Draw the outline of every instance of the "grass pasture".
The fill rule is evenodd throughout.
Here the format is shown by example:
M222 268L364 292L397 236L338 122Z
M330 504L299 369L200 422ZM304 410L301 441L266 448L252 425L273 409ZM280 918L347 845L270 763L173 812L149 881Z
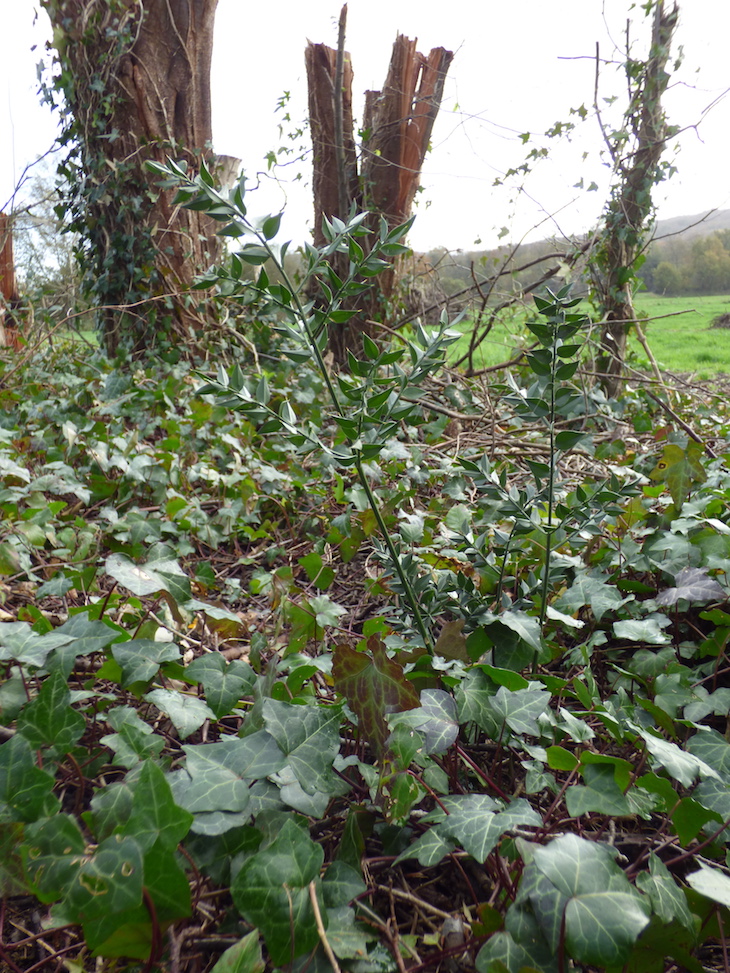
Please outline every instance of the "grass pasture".
M730 329L712 328L710 322L719 315L730 312L730 296L662 297L647 294L638 296L636 303L639 312L648 316L645 331L649 345L660 367L676 372L690 372L701 378L708 378L718 373L730 373ZM636 339L631 337L631 348L641 366L648 364L643 350Z
M730 329L713 329L710 322L719 315L730 312L730 296L663 297L650 294L640 294L636 301L637 312L648 317L644 329L651 349L660 367L675 372L691 373L702 380L720 373L730 373ZM476 369L484 368L509 360L527 341L524 325L528 312L528 306L517 310L509 317L497 324L475 352L474 365ZM469 321L463 323L464 337L452 347L451 360L456 362L468 349L471 334ZM643 348L633 334L630 338L630 350L635 365L640 368L649 368Z

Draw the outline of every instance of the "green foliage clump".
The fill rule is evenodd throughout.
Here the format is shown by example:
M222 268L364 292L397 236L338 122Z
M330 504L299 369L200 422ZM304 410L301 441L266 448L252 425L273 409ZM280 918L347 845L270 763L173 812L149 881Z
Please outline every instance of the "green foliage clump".
M630 390L617 408L588 387L579 361L587 322L566 290L539 300L529 329L538 344L498 391L493 421L476 382L458 388L460 414L473 431L457 450L445 443L438 382L451 329L415 327L383 346L369 337L346 373L332 373L325 356L326 330L344 321L338 301L365 286L408 229L383 230L365 256L358 217L328 225L326 247L306 253L306 276L321 289L316 301L286 274L276 217L251 225L241 187L227 200L208 180L170 165L186 204L215 210L225 232L242 243L230 262L200 282L277 330L281 361L237 352L237 362L202 377L183 362L120 372L102 359L75 358L75 347L6 375L0 395L1 525L0 706L5 727L0 745L0 878L10 903L29 901L44 915L43 942L81 969L182 968L206 947L210 971L296 968L390 971L471 956L478 971L703 968L712 942L728 937L730 886L725 870L730 768L726 730L730 492L726 445L730 421L720 399L693 406L692 423L670 428L655 397ZM324 259L329 249L349 254L349 275L337 279ZM3 953L22 969L30 942L1 940ZM243 267L276 261L279 276L244 277ZM503 443L483 431L499 425Z

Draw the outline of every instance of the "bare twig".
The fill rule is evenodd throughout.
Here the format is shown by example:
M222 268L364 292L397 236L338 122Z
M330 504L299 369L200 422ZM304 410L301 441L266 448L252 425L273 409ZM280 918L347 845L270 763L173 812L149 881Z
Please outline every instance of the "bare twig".
M648 389L644 391L653 401L657 403L664 412L668 415L696 442L702 445L711 458L717 458L717 455L711 447L703 441L701 437L666 403Z
M341 973L340 968L334 953L326 935L318 902L315 881L309 882L309 893L316 924L317 931L325 953L335 973Z
M409 902L418 908L444 919L448 919L452 918L451 914L446 912L408 892L398 889L380 885L376 885L375 890L385 893Z

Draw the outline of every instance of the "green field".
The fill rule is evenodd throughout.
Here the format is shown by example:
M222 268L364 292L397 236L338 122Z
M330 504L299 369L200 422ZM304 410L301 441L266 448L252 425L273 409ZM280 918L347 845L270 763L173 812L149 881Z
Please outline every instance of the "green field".
M637 296L636 305L638 313L647 315L648 320L644 327L650 347L660 367L675 372L692 373L698 378L708 378L720 373L730 373L730 329L710 328L711 321L720 314L730 313L730 296L660 297L648 293ZM516 350L528 342L523 325L526 315L521 309L504 322L498 323L476 352L474 359L474 368L479 369L508 360ZM630 351L635 367L648 369L649 365L643 349L633 335L630 339ZM468 350L470 332L468 323L461 325L466 335L452 347L451 361L455 361Z

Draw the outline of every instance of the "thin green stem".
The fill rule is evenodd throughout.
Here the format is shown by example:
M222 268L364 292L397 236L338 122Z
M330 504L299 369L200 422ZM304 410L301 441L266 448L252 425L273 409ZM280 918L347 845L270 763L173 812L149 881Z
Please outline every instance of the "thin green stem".
M355 460L355 468L372 510L396 572L404 591L417 628L429 655L434 654L433 643L421 614L415 594L402 567L399 556L383 518L378 502L372 491L359 456Z
M402 566L399 556L385 522L376 497L371 488L360 457L353 449L355 469L377 523L378 527L403 590L417 628L428 654L433 656L433 643L419 608L417 598ZM296 289L290 280L282 263L272 251L266 239L259 235L259 240L262 245L271 255L272 260L291 294L309 345L314 354L318 369L323 377L332 403L338 415L342 415L342 408L328 369L316 340L309 326L309 321ZM353 440L346 436L349 446L353 447Z
M553 513L555 478L555 394L557 354L557 324L554 324L551 352L550 396L548 429L549 435L548 492L547 501L547 524L545 528L545 546L543 576L542 595L539 620L541 629L544 625L546 615L549 586L550 563L553 526Z

